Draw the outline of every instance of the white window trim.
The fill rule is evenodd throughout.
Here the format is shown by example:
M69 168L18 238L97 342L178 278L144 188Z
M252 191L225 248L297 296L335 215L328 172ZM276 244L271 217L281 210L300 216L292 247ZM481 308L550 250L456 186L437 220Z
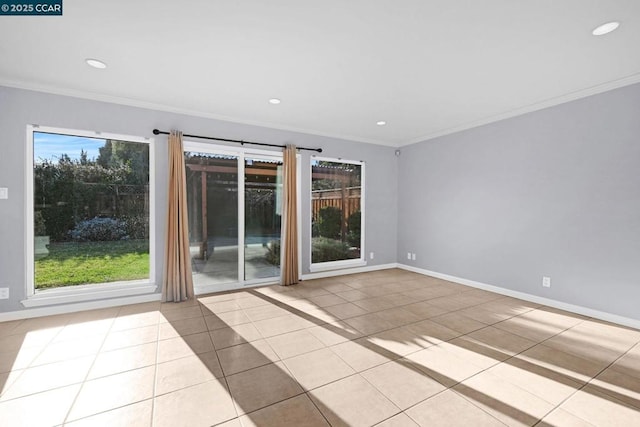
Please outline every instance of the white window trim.
M310 266L310 273L327 271L334 270L354 268L366 266L367 262L361 258L335 261L331 261L319 263L312 263Z
M26 298L20 302L26 307L35 307L95 300L155 293L158 287L156 281L155 242L155 146L153 138L100 132L33 125L27 125L25 207L25 258L26 262L25 275L25 292ZM149 144L149 247L150 269L149 279L63 287L41 290L35 293L34 236L34 183L33 132L49 133L144 143Z
M283 155L281 151L257 149L241 146L237 147L200 142L189 140L183 140L183 152L190 152L211 153L238 157L238 176L244 176L245 158L255 155L261 158L283 161ZM194 294L201 295L209 293L241 289L275 284L279 283L281 276L244 280L239 279L244 276L244 245L240 245L238 261L238 282L233 282L194 286ZM301 155L297 154L297 171L298 223L300 225L301 215L300 211L301 201ZM244 190L244 183L239 186L238 203L238 220L245 217ZM302 276L301 253L302 238L299 231L298 236L298 255L299 275ZM244 241L244 227L238 227L238 242Z
M309 247L309 252L310 272L318 272L367 266L365 246L365 239L366 235L365 230L365 192L365 187L366 183L365 174L365 161L359 161L347 160L340 158L336 158L311 156L309 163L310 169L309 180L309 202L310 212L313 213L313 202L311 194L313 183L313 174L311 162L316 161L328 161L338 163L352 164L361 166L361 239L360 258L344 260L315 263L312 262L313 249L312 246L313 238L310 234Z

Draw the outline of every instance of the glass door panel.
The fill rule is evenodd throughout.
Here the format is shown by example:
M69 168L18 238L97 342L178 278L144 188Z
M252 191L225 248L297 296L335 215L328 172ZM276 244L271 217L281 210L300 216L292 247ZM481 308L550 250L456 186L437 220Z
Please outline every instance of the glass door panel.
M186 178L190 249L192 262L194 286L212 285L238 282L239 251L238 242L239 235L238 204L238 163L239 157L235 156L185 151Z
M247 281L258 279L277 277L280 275L280 247L282 204L282 160L263 158L246 155L244 163L244 278Z

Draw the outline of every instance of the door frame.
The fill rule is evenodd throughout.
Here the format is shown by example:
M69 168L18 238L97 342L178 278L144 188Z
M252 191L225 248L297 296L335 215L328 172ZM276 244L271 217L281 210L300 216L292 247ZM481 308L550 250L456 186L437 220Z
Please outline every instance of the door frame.
M242 146L238 147L199 142L187 139L183 140L183 152L193 152L210 154L227 155L237 157L238 165L238 250L238 282L229 282L217 284L194 286L194 290L196 295L214 292L233 290L279 283L280 277L261 278L248 280L244 280L245 270L245 185L245 158L250 158L283 160L282 152L250 148ZM298 224L300 224L301 212L300 214L301 202L300 198L301 190L300 182L301 178L301 155L297 154L297 202ZM301 259L301 233L298 232L298 254L299 276L302 272Z

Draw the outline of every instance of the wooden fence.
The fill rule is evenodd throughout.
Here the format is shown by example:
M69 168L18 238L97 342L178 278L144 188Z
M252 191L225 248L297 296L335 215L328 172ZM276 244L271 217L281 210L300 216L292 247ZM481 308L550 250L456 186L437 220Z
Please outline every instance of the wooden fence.
M312 217L314 222L318 220L319 211L324 207L331 206L340 209L342 213L341 232L342 240L344 241L348 225L347 220L352 214L361 210L361 187L347 187L343 189L317 190L312 190Z

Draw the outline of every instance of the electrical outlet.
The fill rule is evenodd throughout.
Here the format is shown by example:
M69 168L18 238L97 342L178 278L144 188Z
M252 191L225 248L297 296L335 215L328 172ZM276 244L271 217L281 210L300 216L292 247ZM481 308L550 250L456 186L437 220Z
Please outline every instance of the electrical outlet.
M410 260L411 260L411 252L408 252L407 255L407 259Z
M547 287L547 288L551 287L551 278L549 277L543 276L542 285L543 287Z
M4 187L0 187L0 199L8 199L8 188Z
M0 299L9 299L9 288L0 288Z
M416 254L414 253L413 252L411 258L414 262L416 259Z
M374 259L374 252L370 252L370 259Z

